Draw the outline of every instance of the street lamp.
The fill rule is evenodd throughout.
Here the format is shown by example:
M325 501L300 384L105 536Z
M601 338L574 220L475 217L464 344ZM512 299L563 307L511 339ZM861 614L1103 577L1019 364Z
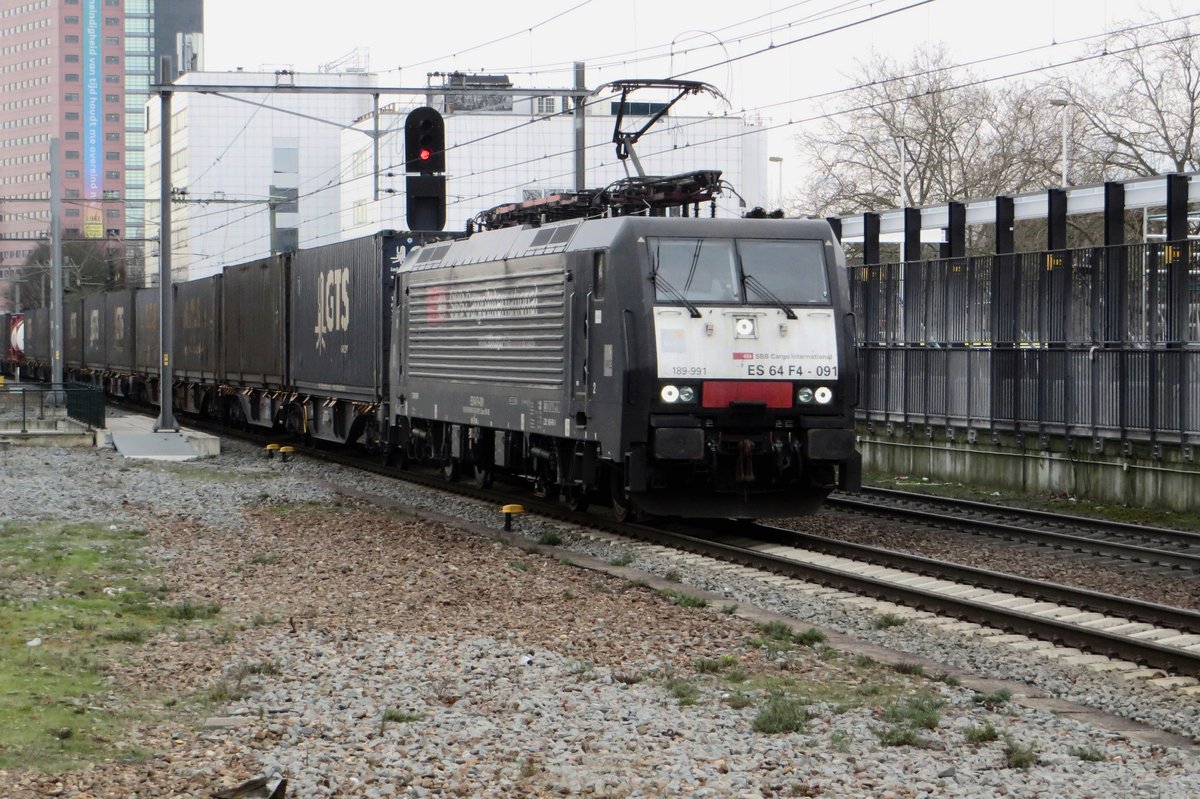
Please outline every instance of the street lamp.
M777 156L770 156L768 160L770 162L778 165L778 208L781 209L784 203L783 190L783 172L782 167L783 161L783 157Z
M1062 162L1061 185L1064 189L1068 186L1069 165L1069 125L1070 121L1069 110L1073 104L1070 99L1062 98L1054 98L1050 100L1050 105L1062 108Z

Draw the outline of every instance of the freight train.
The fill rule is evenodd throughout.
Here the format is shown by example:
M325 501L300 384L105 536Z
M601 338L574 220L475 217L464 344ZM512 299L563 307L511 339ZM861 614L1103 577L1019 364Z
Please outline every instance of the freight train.
M835 486L854 490L861 479L852 423L858 379L844 258L827 222L809 220L710 219L629 216L507 227L425 244L418 235L390 232L225 268L221 274L175 285L174 403L179 411L377 452L398 466L421 462L486 486L499 474L526 478L538 494L557 496L574 509L605 498L623 520L643 515L750 518L811 513ZM67 305L64 321L64 364L70 378L103 384L110 393L154 402L158 395L158 288L101 293ZM43 377L49 376L47 311L36 308L25 316L25 369Z

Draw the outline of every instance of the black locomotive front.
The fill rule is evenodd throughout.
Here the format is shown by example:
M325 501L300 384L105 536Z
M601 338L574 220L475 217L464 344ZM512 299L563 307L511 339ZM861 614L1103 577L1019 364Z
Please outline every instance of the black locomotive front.
M644 339L640 359L630 359L631 416L644 420L644 440L629 439L620 468L622 500L648 513L666 515L755 517L813 512L833 487L857 488L861 463L854 447L853 418L857 381L845 275L840 252L827 225L822 222L715 220L704 229L669 223L644 230L628 247L626 268L635 261L643 294Z

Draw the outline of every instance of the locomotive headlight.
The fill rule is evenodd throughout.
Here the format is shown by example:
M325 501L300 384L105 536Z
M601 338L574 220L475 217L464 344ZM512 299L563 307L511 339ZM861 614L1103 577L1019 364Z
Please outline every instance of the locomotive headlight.
M754 317L737 317L734 324L735 334L737 338L757 338L756 321Z
M833 393L831 389L822 385L816 389L813 395L817 403L822 404L828 404L833 399Z
M665 385L660 392L660 396L663 402L670 404L677 403L680 399L680 391L675 385Z
M812 402L814 397L813 389L807 386L804 386L799 389L797 393L797 398L798 402L806 404Z
M684 386L679 388L678 395L680 402L689 403L695 401L696 396L696 392L694 388L690 386Z

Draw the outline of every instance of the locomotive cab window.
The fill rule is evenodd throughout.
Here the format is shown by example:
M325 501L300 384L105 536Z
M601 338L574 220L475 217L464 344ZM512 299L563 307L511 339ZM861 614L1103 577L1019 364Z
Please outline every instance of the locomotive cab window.
M651 272L655 282L656 298L661 301L679 301L680 295L690 302L720 302L731 303L740 301L733 241L725 239L650 238L648 242L650 248Z
M737 245L744 277L744 284L747 301L754 303L781 301L791 305L812 304L828 304L830 300L823 243L815 240L761 240L739 239Z
M809 304L829 304L830 298L823 242L818 240L726 239L649 238L651 276L655 285L656 300L670 302L733 303L805 305Z

